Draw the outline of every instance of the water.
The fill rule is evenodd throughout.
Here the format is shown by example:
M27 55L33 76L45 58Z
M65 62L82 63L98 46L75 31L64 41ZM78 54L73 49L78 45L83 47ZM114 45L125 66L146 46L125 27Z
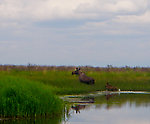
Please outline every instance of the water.
M123 92L117 93L119 92L116 92L112 93L103 93L91 94L88 96L79 97L81 96L75 97L71 97L67 100L69 100L77 103L73 104L71 109L70 110L70 114L68 118L66 116L66 121L63 122L63 124L135 124L150 124L150 117L149 119L150 111L150 93L142 92ZM79 103L76 102L79 101Z
M67 106L64 108L64 112L61 118L63 119L57 118L47 119L49 118L43 119L36 119L20 120L10 121L12 120L6 121L0 121L0 123L11 124L63 124L150 124L150 117L149 119L150 111L150 93L140 92L115 92L111 93L103 92L96 92L98 93L79 96L69 96L62 98L66 101L69 101L70 103L65 105Z
M88 105L84 110L80 110L80 114L79 112L77 113L74 111L71 116L69 120L66 121L66 124L101 124L135 124L150 124L150 120L149 116L150 112L150 107L142 106L140 106L136 107L135 104L132 104L128 102L120 106L114 106L109 108L107 105L100 106L100 107L97 105Z

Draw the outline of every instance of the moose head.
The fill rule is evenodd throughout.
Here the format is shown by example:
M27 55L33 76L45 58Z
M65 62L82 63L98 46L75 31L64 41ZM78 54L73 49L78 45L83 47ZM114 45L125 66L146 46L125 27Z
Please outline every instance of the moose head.
M80 68L75 68L75 71L72 72L72 75L77 74L75 75L79 75Z

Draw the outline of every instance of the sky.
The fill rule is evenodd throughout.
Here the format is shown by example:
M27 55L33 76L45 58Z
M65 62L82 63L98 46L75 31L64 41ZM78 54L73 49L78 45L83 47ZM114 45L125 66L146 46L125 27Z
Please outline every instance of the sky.
M70 66L70 65L77 66L84 66L88 65L93 66L104 66L111 65L119 67L122 66L133 66L150 67L150 1L148 0L0 0L0 64L6 64L25 65L29 63L31 64L44 65L54 65L59 66L63 65Z

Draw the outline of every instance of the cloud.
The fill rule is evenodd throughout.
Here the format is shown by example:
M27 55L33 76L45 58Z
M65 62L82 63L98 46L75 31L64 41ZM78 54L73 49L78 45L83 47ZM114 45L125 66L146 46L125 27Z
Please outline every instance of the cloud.
M149 10L144 13L140 15L132 15L122 16L118 16L113 20L116 22L121 23L136 24L150 24L150 10Z
M149 4L148 0L104 0L67 0L54 0L56 1L50 0L32 0L28 1L24 0L4 0L0 2L0 28L9 28L7 27L17 28L13 31L18 33L22 30L17 29L27 30L24 28L34 27L32 26L38 22L44 22L40 24L44 25L47 20L50 28L54 25L54 28L60 27L61 25L65 25L62 27L67 27L67 25L71 25L70 28L74 25L81 34L90 31L90 34L99 32L105 34L111 34L115 35L120 34L126 34L133 33L137 34L142 33L134 28L131 29L130 25L123 26L122 24L131 24L136 25L140 23L145 24L150 23L150 12L148 8L150 4ZM81 22L82 20L82 23L77 24L77 20ZM73 22L70 20L74 20L74 24L70 22ZM64 20L68 20L67 24Z
M81 5L77 8L78 12L87 13L93 13L102 14L98 12L100 12L107 13L105 12L114 13L121 13L121 14L123 13L130 14L130 12L136 12L147 7L147 0L112 0L114 1L110 0L104 0L106 1L98 0L93 0L93 4L83 3L85 4L79 4Z
M145 62L148 66L149 58L145 58L149 50L146 46L149 46L149 39L150 25L149 27L150 19L150 4L149 0L29 0L0 0L0 52L3 63L11 62L14 63L26 63L30 62L34 63L39 62L40 64L44 63L56 64L60 65L61 63L66 64L66 63L77 64L89 64L94 65L102 63L102 65L113 64L119 63L120 65L128 63L134 65L134 62L143 63ZM141 48L138 48L141 44L145 45ZM7 53L6 56L2 56L4 52Z
M14 1L7 0L3 0L0 4L0 16L4 18L5 19L19 19L17 20L24 19L28 19L43 20L50 19L65 18L69 18L69 16L72 18L73 13L74 15L73 11L78 5L84 2L85 3L91 0L83 0L83 2L79 2L79 0L54 0L56 1L50 0L32 0L28 1L24 0L12 0Z
M70 19L75 18L73 19L93 18L98 18L107 14L111 15L115 13L120 14L130 14L139 12L141 10L145 9L147 6L147 0L113 0L115 1L109 0L104 0L106 1L100 0L54 0L56 1L50 0L32 0L28 1L24 0L4 0L0 2L0 17L6 19L15 19L20 20L24 19L37 20L45 20L60 19L58 18L65 19Z
M76 24L82 31L83 27L88 29L91 30L96 29L100 30L105 34L121 34L125 33L126 34L134 31L134 32L138 34L140 32L135 30L130 30L130 26L125 25L127 26L123 27L118 25L127 24L131 24L136 25L140 23L142 24L146 24L150 23L150 10L148 9L150 5L150 3L146 0L104 0L68 0L33 0L27 1L25 0L4 0L0 2L0 27L12 27L21 28L28 27L38 22L42 22L45 23L46 21L50 24L51 23L55 25L54 26L58 25L58 23L63 25L66 27L66 25L71 25L70 27L74 25L70 23L72 19ZM82 25L77 25L77 21L82 21ZM69 20L65 25L64 20ZM57 24L56 24L52 22L58 22Z

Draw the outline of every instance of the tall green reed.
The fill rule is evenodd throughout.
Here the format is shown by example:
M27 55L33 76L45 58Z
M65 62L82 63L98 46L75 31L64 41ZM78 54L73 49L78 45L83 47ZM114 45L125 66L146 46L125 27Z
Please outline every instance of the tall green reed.
M63 105L62 106L62 101L56 96L52 93L52 88L41 83L28 80L24 78L9 76L0 75L0 116L3 117L28 117L47 116L53 116L59 114L61 114Z

